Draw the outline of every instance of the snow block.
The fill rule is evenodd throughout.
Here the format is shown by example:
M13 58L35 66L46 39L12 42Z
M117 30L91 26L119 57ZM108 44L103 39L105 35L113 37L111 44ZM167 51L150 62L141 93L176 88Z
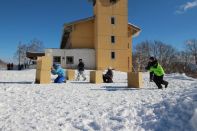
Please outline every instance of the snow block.
M36 83L41 84L47 84L51 83L51 76L50 71L48 71L36 70Z
M143 81L142 76L142 72L128 72L128 87L139 88L143 87Z
M41 56L43 57L38 57L37 62L36 70L37 68L37 70L41 70L44 71L42 70L51 71L51 65L52 67L51 58L48 56Z
M67 75L66 75L69 81L70 80L75 80L75 70L70 69L69 68L66 72Z
M36 83L41 84L47 84L51 83L51 67L52 63L50 57L46 56L42 56L44 57L39 57L37 61L36 74Z
M103 81L102 77L103 73L102 71L97 70L95 71L91 71L90 74L90 83L93 83L98 84L103 82Z

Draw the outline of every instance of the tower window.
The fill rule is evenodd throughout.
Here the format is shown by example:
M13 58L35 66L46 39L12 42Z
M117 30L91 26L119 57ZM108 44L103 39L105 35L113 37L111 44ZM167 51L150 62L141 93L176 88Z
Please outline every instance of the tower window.
M118 1L116 0L110 0L110 3L116 3Z
M111 43L115 43L115 36L111 36Z
M111 52L111 59L115 59L115 52Z
M115 17L111 17L111 24L115 24Z

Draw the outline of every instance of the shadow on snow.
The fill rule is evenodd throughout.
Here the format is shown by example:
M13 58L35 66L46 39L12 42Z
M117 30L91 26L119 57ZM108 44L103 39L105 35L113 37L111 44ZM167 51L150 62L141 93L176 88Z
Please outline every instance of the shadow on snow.
M0 82L0 84L34 84L34 82L33 81L29 82L31 81L24 81L20 82Z
M104 86L98 89L90 89L92 90L96 91L94 90L98 91L100 90L113 91L131 91L146 90L154 90L157 88L138 88L123 86Z

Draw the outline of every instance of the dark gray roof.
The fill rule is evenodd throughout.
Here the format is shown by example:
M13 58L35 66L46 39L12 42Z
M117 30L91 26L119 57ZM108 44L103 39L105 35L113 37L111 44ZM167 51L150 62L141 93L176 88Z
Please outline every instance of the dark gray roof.
M26 52L26 57L27 57L31 59L37 59L37 57L45 56L45 53L43 52Z

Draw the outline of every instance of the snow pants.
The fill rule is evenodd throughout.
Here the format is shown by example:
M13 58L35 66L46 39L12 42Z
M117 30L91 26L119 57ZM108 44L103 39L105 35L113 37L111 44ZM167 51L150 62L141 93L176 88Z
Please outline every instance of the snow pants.
M150 75L149 79L150 77L150 82L152 82L154 77L154 73L152 72L151 71L149 75Z
M104 76L103 74L103 82L106 83L113 83L113 81L111 77L105 74Z
M82 76L84 81L85 79L86 81L86 78L84 72L85 71L78 71L78 74L76 80L79 81L80 80L80 76Z
M58 76L54 81L54 83L64 83L65 81L65 77L63 76Z
M160 76L158 76L154 75L153 80L157 86L159 88L157 89L162 89L162 87L163 89L162 84L165 85L166 88L168 84L168 82L164 80L163 79L164 75Z

